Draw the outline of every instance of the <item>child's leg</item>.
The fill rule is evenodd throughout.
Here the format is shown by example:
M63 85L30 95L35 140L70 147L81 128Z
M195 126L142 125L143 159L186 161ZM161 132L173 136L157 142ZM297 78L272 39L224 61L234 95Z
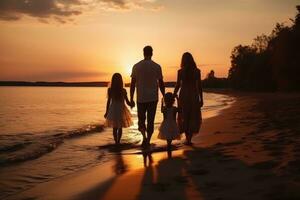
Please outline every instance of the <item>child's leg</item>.
M113 128L113 135L115 143L117 144L118 139L117 135L118 137L118 132L117 134L118 130L118 128Z
M172 140L167 140L167 148L170 149L171 147Z
M119 128L118 131L118 136L117 141L119 145L122 135L122 128Z

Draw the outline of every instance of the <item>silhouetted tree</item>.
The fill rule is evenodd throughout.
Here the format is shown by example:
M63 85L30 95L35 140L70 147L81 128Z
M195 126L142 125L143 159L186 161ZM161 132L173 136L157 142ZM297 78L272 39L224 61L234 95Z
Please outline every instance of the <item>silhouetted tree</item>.
M214 70L211 70L207 75L207 79L215 79L215 74Z
M215 77L215 73L214 70L211 70L207 75L205 79L202 82L203 87L206 88L223 88L228 87L228 83L227 78L219 78Z
M298 11L292 26L287 26L283 24L277 24L272 32L270 36L264 35L256 37L250 46L245 46L239 45L233 49L231 57L231 66L228 77L230 84L233 88L244 90L268 91L277 89L282 90L291 90L300 89L300 6L296 6Z
M267 50L270 39L270 37L264 34L261 35L256 37L253 42L251 46L251 47L255 49L258 53L263 52Z

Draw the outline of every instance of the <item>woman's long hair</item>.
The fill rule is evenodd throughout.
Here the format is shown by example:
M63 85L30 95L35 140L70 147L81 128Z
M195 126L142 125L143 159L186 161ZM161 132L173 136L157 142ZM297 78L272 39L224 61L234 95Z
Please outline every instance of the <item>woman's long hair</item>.
M112 100L113 99L119 100L123 100L124 99L123 90L123 81L122 77L120 73L116 73L114 74L113 75L111 80L110 91L109 89Z
M182 57L181 64L182 73L182 77L185 81L189 81L194 79L195 78L194 74L197 67L193 57L191 53L187 52L185 52Z

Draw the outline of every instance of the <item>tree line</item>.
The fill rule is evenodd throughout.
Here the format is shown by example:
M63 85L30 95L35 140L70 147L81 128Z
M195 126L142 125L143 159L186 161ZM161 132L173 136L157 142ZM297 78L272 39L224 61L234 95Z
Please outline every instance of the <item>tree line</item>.
M234 48L231 55L231 66L229 70L227 80L225 79L216 78L212 70L203 81L203 87L214 87L218 88L223 87L230 87L234 89L252 91L257 91L300 90L300 4L297 7L297 13L294 19L291 19L291 25L286 25L282 23L277 23L277 24L270 35L266 35L264 34L256 37L251 45L239 45Z

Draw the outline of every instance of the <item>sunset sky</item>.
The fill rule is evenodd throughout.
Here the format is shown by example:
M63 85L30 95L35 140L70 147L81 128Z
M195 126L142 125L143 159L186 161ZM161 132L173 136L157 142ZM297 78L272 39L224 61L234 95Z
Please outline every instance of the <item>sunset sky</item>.
M125 80L129 81L131 66L143 58L142 49L146 44L154 47L154 60L162 66L165 80L171 81L176 79L176 71L179 67L181 56L185 51L191 52L202 72L202 79L212 68L218 77L226 77L230 64L230 56L232 48L239 44L250 44L253 38L263 33L269 34L277 22L284 22L289 23L289 18L294 18L296 11L295 6L300 3L300 0L0 0L0 80L49 81L108 81L114 72L121 72Z

